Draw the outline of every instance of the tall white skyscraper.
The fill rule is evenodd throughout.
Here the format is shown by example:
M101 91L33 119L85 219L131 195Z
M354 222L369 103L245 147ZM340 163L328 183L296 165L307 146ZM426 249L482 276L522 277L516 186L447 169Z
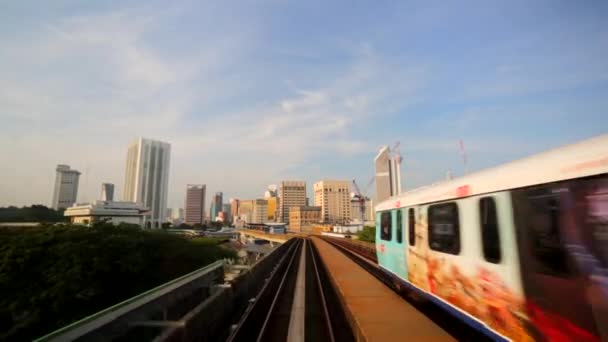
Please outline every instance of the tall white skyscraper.
M393 196L395 196L401 193L401 172L400 167L401 159L400 155L396 154L392 155L389 146L384 146L379 152L374 161L375 165L376 201L381 202Z
M70 165L63 165L59 164L56 169L56 178L53 195L52 208L57 209L64 209L73 205L77 201L77 196L80 172L76 170L70 169Z
M161 224L165 221L167 204L168 181L169 177L170 149L170 144L163 142L149 139L139 138L130 144L128 149L125 179L125 186L123 196L125 201L137 202L145 205L151 211L144 217L144 227L149 228L161 228Z

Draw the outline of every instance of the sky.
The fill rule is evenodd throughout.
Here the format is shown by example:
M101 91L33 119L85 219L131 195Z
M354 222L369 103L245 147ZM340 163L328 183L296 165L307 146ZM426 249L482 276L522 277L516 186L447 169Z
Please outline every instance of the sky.
M213 192L224 191L224 198L261 198L268 185L285 180L306 180L309 188L320 179L356 179L364 193L373 196L374 186L366 187L373 174L373 159L381 146L400 142L403 186L407 189L444 179L448 170L457 176L465 172L459 151L459 139L464 142L470 172L608 132L608 2L604 1L335 1L70 1L7 0L0 5L0 205L51 204L56 164L68 164L81 172L78 202L99 199L101 182L116 183L118 198L122 197L128 143L141 136L171 143L171 156L168 207L182 207L187 183L206 183L208 202Z

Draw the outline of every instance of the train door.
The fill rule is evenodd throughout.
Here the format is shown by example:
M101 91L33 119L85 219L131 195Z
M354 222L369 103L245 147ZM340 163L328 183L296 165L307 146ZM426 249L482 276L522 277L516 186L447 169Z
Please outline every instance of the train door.
M513 191L513 203L518 235L518 246L521 258L522 277L529 313L533 324L546 339L557 341L575 340L580 341L597 341L608 338L605 331L608 327L608 178L604 177L555 183Z
M396 209L394 210L377 213L377 236L376 240L378 261L380 265L402 278L407 280L407 266L405 256L404 233L404 225L402 209Z
M393 228L394 238L391 243L391 268L395 274L396 274L401 278L406 280L408 279L407 275L406 248L405 228L404 230L405 222L404 209L399 208L394 210L393 211Z
M390 267L390 245L393 238L393 234L392 211L385 211L381 212L376 212L376 240L377 256L379 265L387 269L393 271Z

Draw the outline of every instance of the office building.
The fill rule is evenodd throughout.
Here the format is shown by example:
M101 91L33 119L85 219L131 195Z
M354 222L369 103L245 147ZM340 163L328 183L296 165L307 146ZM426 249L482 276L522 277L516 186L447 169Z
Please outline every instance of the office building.
M110 183L102 183L101 196L101 200L104 201L113 201L114 199L114 184Z
M185 223L189 225L199 224L203 224L204 220L205 204L206 186L203 184L188 184L187 187L185 207Z
M268 211L267 222L272 222L276 221L278 205L278 197L270 197L266 199L268 204Z
M401 157L398 155L392 155L389 146L384 146L375 158L375 172L376 194L376 199L378 203L383 201L393 196L400 194L401 190L401 173L400 169Z
M110 223L116 225L121 223L134 224L140 226L143 224L144 216L148 209L139 203L116 201L106 201L98 200L93 203L87 204L76 204L66 209L63 216L69 217L72 223L77 224L89 225L101 222Z
M56 175L52 203L52 208L57 210L69 207L76 203L79 181L80 172L76 170L70 169L69 165L59 164L56 168Z
M263 199L257 199L252 201L253 202L253 206L251 218L251 221L247 221L250 223L265 223L267 222L268 212L268 207L267 200Z
M150 210L144 219L144 226L147 228L160 228L165 219L167 204L168 183L169 177L170 149L170 144L164 142L141 138L139 138L131 143L128 148L126 169L125 176L125 186L123 197L125 201L141 203Z
M230 199L230 215L233 221L237 221L235 220L238 219L239 213L239 199L235 199L234 198Z
M239 200L239 206L238 217L243 221L247 222L251 222L252 218L254 204L254 200Z
M343 223L351 220L350 186L350 182L337 180L325 180L315 183L313 187L314 193L314 204L321 207L321 221L327 223Z
M289 229L290 231L301 232L312 232L312 226L313 224L321 222L321 207L317 206L298 206L290 208Z
M223 209L223 193L221 192L216 192L212 200L212 202L210 208L210 220L214 222L217 218L219 214Z
M289 223L289 208L296 206L306 206L306 183L302 181L281 181L279 189L279 215L277 219L284 223Z
M224 222L231 222L233 221L233 217L231 214L231 205L229 204L223 204L223 210L222 210L224 218Z

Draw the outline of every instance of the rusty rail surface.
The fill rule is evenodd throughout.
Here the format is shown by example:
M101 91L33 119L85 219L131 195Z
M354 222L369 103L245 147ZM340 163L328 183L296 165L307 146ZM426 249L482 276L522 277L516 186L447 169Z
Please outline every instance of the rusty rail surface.
M377 259L376 248L374 243L363 241L355 240L340 238L336 238L324 236L317 236L320 238L332 244L338 245L351 251L377 264L378 260Z

